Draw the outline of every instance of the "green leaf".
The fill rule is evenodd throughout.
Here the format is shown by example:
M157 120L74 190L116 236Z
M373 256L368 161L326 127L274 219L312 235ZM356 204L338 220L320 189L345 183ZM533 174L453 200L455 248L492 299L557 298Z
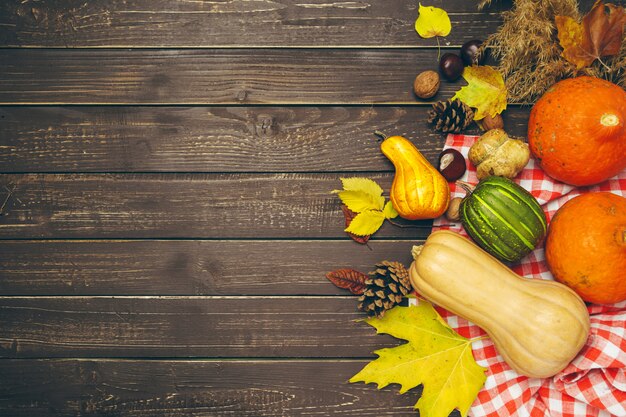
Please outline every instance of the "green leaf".
M385 205L384 210L383 208L383 213L386 219L392 219L398 216L399 215L398 213L393 206L390 200Z
M392 383L401 384L400 394L423 384L423 393L415 405L422 417L447 417L453 409L459 409L462 416L466 416L468 411L486 379L485 369L477 364L472 354L471 341L459 335L445 323L429 302L421 300L417 306L405 307L398 306L386 312L383 318L370 318L365 321L376 328L378 333L385 333L409 342L393 348L380 349L374 352L379 357L369 363L358 373L350 379L351 383L355 382L376 383L380 389Z
M419 4L419 15L415 23L415 29L422 38L431 38L437 36L447 36L451 30L451 22L446 11L440 8L429 6L426 7Z
M458 99L469 106L477 109L474 116L474 120L481 120L487 115L494 117L507 108L507 92L502 75L494 68L490 66L471 66L464 69L463 76L469 85L461 88L452 99Z
M369 210L358 214L354 217L349 226L344 230L347 232L352 233L358 236L365 236L374 234L382 225L385 219L385 216L381 210Z

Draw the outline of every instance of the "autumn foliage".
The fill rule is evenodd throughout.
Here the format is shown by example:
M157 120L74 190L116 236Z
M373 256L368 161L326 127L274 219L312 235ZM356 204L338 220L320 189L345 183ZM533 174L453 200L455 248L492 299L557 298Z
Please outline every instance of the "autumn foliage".
M575 65L578 70L590 65L597 59L618 54L620 50L626 22L626 12L624 8L611 4L605 4L599 0L588 14L584 16L581 23L568 16L556 16L555 20L558 31L559 42L563 48L562 56L568 61Z

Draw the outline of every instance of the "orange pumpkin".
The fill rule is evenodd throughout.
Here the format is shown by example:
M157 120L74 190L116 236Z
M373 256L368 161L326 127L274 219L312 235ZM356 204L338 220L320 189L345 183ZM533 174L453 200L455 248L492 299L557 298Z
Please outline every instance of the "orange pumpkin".
M409 140L401 136L385 137L381 145L381 151L394 165L396 171L390 192L390 199L393 206L401 217L409 220L432 219L441 216L447 209L450 198L450 193L447 180L437 170L419 151Z
M540 98L531 110L528 126L528 141L532 153L546 173L559 181L578 186L595 184L603 181L617 174L626 167L626 92L618 86L602 79L586 76L566 79L555 84Z
M570 287L586 301L603 304L620 302L626 299L626 198L607 192L593 192L580 195L567 202L556 213L550 224L545 247L546 261L556 280Z

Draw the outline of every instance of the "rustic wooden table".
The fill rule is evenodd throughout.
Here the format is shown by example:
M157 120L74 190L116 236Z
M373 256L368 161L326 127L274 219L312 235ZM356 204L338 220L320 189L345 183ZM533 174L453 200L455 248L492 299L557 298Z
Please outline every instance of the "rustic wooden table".
M263 0L199 1L178 0L78 1L1 0L0 5L0 406L1 416L122 416L411 415L419 391L399 397L396 386L377 391L374 385L346 383L372 357L372 350L400 343L355 320L364 316L356 310L356 298L327 281L324 273L344 266L366 271L383 258L409 263L411 244L428 236L430 222L416 222L422 228L383 227L365 247L346 237L338 198L329 193L340 186L339 177L368 175L388 190L394 172L372 133L376 129L410 138L433 163L446 139L428 127L425 120L430 104L414 98L411 87L416 73L437 67L437 41L419 39L413 28L419 2L412 0L327 1ZM446 8L452 20L453 32L441 42L443 51L455 50L468 39L484 38L496 29L510 1L479 13L473 0L435 0L429 4ZM509 133L524 136L529 109L510 104L504 119ZM443 83L437 99L448 99L461 83Z

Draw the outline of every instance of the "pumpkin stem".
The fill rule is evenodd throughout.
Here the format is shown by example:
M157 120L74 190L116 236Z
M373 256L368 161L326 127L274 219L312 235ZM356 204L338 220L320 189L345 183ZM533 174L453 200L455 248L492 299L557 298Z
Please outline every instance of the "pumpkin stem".
M412 245L411 253L414 260L417 260L423 248L423 245L414 245L413 247Z
M455 183L466 191L467 194L471 194L473 191L475 187L465 181L457 180Z
M388 136L382 132L375 129L374 134L379 137L384 141Z
M615 114L607 113L609 114L603 114L601 117L600 122L603 126L610 127L617 126L620 124L620 120L618 116Z

